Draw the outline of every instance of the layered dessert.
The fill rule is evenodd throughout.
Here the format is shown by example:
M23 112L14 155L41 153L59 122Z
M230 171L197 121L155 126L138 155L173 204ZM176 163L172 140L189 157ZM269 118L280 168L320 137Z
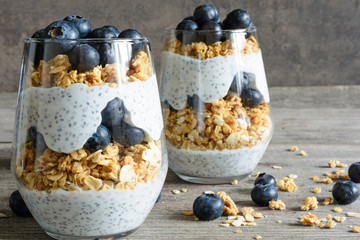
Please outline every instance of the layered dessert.
M175 30L169 30L165 50L162 54L162 60L161 85L166 142L169 158L169 167L185 180L203 183L213 183L226 182L234 178L238 179L249 174L253 170L264 153L271 137L272 129L269 104L270 100L267 85L261 50L257 41L254 27L249 25L244 29L232 29L230 22L243 21L244 16L239 20L233 17L234 13L239 15L238 9L229 14L222 24L216 22L216 12L213 5L202 5L195 9L194 16L184 19ZM214 16L215 20L201 23L197 14L201 9L206 16ZM222 30L220 26L230 26L228 30Z
M162 146L161 137L163 126L156 76L153 72L146 41L127 36L127 40L113 39L99 41L95 39L71 41L65 44L74 44L71 50L61 52L48 59L44 57L27 70L24 75L24 88L19 94L16 141L15 151L16 159L15 170L21 194L35 219L48 234L56 238L65 236L69 238L88 237L119 236L133 231L142 224L158 197L165 179L167 164ZM93 38L106 38L110 26L105 26L87 33ZM52 40L39 40L44 51L48 45L64 44L67 40L58 43ZM67 31L61 26L54 34L61 30L63 34Z

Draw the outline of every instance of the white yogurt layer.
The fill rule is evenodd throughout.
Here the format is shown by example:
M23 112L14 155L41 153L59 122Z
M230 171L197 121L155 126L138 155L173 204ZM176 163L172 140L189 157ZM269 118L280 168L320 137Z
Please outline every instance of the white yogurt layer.
M22 98L20 103L21 109L20 120L20 139L19 143L24 143L26 139L27 131L30 126L35 126L40 133L43 134L47 146L54 151L68 153L81 148L96 130L101 123L101 111L104 109L108 102L117 97L123 100L127 113L124 120L131 125L145 130L145 140L159 140L163 127L160 102L156 78L154 75L146 81L141 81L125 83L120 83L117 88L112 88L108 84L90 87L80 83L74 84L65 89L58 87L47 88L37 87L32 87L27 89L22 92Z
M269 142L269 138L267 141L259 143L252 147L244 147L232 150L225 149L221 151L219 150L208 150L204 151L192 150L178 149L167 141L167 150L169 158L169 166L175 173L191 177L220 178L230 177L235 178L248 174L255 169L256 166L262 157L266 149Z
M162 71L161 78L162 84L163 100L167 100L170 105L177 110L181 109L186 105L187 95L197 94L203 102L210 103L218 100L226 96L229 90L231 84L236 73L243 71L255 74L257 80L250 86L260 91L263 96L263 101L268 102L270 101L261 50L257 53L243 54L235 56L219 56L202 60L197 59L185 56L168 51L162 52Z
M137 185L134 190L126 190L118 191L114 190L92 191L77 191L69 192L62 190L58 190L49 194L45 192L41 192L34 190L29 190L18 184L21 194L35 219L44 230L51 233L66 236L72 236L93 237L120 234L136 229L141 225L151 210L160 192L165 179L167 164L165 164L166 170L162 169L153 183L142 183Z

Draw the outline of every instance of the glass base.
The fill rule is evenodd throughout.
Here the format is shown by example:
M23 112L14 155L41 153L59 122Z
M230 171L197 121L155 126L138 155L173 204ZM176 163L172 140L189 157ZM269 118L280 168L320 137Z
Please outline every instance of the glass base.
M175 174L181 178L181 179L186 181L189 182L201 184L230 184L234 179L239 180L243 179L247 177L252 173L250 172L246 174L233 176L219 177L210 177L212 178L204 177L188 176L183 174L177 173L175 171Z
M114 235L99 236L69 236L56 234L49 232L45 231L46 234L55 239L62 240L111 240L120 239L129 235L137 230L137 228L134 229L123 233L113 234Z

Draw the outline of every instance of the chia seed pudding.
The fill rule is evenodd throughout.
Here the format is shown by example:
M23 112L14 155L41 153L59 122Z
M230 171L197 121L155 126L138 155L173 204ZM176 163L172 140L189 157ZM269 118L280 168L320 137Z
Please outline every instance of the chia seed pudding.
M167 156L163 138L163 121L156 77L152 64L147 40L86 40L78 40L72 50L58 53L50 58L41 60L36 63L27 58L23 70L23 86L19 91L14 148L14 159L12 167L15 174L18 188L32 214L41 227L52 237L59 239L71 239L116 238L131 233L139 227L148 215L160 193L167 171ZM40 46L54 48L58 41L29 39L26 42L26 49L36 49ZM113 58L103 56L111 53ZM104 51L104 45L111 48Z
M240 179L248 175L256 166L263 155L271 139L273 126L270 115L270 100L261 50L257 40L255 28L223 30L213 22L201 23L187 19L180 22L176 29L167 29L165 40L165 50L162 54L162 67L160 84L166 143L169 156L169 166L178 176L187 181L206 184L227 183L235 179ZM204 26L215 26L217 30L211 29L203 29Z

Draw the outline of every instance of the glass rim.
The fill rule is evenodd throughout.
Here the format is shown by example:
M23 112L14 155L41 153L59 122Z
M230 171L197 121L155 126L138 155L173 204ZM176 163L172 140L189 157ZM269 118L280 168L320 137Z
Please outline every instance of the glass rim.
M90 42L97 43L95 42L104 43L113 43L117 42L130 43L137 43L142 42L148 44L150 41L148 37L144 37L140 39L124 38L89 38L69 39L63 39L43 38L35 38L29 37L24 40L25 43L52 43L57 42L55 43L64 42L73 42L75 41L80 43L83 42L83 43Z
M166 33L174 33L175 31L178 32L187 32L204 33L218 32L233 33L252 33L257 31L257 28L254 26L250 28L238 29L222 29L221 31L219 30L176 30L176 27L167 27L165 30Z

